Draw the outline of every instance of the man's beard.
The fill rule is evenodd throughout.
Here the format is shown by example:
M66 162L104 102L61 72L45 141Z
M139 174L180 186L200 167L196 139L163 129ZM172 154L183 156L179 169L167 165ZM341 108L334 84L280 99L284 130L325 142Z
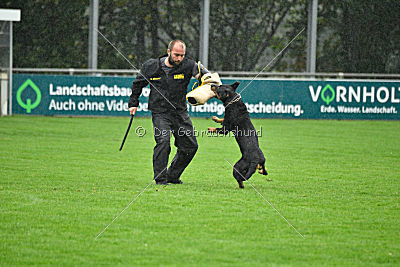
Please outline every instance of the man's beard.
M175 67L179 66L180 63L177 63L172 60L171 56L168 56L168 61L171 65Z

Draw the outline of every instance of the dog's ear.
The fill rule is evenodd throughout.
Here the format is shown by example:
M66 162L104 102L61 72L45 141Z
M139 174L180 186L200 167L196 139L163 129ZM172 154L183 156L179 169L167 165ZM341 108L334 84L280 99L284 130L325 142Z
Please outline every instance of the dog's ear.
M214 94L218 94L217 93L216 91L218 87L216 85L212 84L210 88L213 93L214 91Z
M212 84L210 90L211 88L211 91L215 94L215 98L216 96L219 100L220 98L220 97L218 93L217 94L217 90L219 86Z
M231 85L234 90L235 92L238 86L239 86L240 82L237 81Z

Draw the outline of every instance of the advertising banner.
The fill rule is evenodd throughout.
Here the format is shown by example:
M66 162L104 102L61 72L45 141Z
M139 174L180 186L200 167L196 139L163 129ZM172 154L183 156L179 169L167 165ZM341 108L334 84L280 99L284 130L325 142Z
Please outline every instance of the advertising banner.
M349 119L400 120L400 81L319 80L283 80L261 79L254 80L248 79L222 79L223 84L230 84L236 81L242 82L237 89L246 104L251 117L258 118L313 119ZM24 114L75 116L128 116L128 103L133 77L107 77L85 76L50 75L17 74L13 76L13 114ZM214 115L223 116L224 108L219 99L213 98L204 105L195 107L188 105L189 114L194 117L210 117ZM140 103L136 116L151 116L148 107L148 97L151 89L145 87L139 99ZM194 78L189 86L189 91L195 81Z

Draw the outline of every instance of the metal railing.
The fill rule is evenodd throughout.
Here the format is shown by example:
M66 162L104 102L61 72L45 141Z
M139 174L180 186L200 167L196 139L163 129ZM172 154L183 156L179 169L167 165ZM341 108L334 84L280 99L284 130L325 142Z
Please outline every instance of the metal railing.
M400 80L400 74L365 73L344 73L340 72L336 73L318 73L296 72L260 72L262 73L255 72L233 71L217 71L222 78L253 78L257 76L257 78L301 78L310 79L319 78L325 79L329 78L340 79L381 79ZM13 68L13 73L32 73L55 74L67 74L71 75L80 74L88 74L98 76L108 75L117 76L135 76L138 72L137 70L129 69L98 69L64 68Z
M258 75L258 77L271 77L294 78L334 78L341 79L350 78L357 79L361 78L366 79L364 78L373 79L400 79L400 74L393 74L371 73L341 73L343 72L335 73L318 73L296 72L264 72L260 73L256 72L239 72L219 71L219 75L223 77L254 77Z

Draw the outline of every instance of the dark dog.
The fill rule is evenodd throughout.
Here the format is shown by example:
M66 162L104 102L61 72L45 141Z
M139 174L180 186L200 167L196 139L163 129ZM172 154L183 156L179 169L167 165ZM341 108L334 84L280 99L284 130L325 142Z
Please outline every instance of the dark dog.
M220 86L212 85L211 90L215 93L217 98L222 101L225 107L225 115L222 120L215 116L213 118L214 121L222 124L222 128L208 128L208 131L217 133L218 134L228 134L231 130L239 146L242 154L241 158L234 166L233 171L233 175L239 184L239 188L244 188L243 181L248 180L258 168L260 174L267 175L268 174L265 168L265 157L259 146L257 133L252 123L246 106L242 100L240 94L235 92L240 82L236 82L231 85L222 85Z

